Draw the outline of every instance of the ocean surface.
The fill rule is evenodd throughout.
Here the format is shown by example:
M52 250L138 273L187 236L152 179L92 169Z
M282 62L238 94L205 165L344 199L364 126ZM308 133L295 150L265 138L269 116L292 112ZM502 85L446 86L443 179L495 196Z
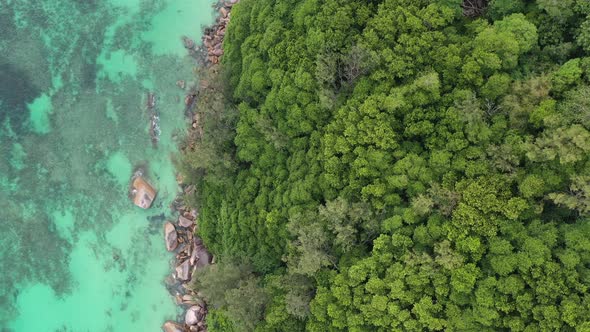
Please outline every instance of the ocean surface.
M185 92L175 85L177 80L194 81L194 63L183 46L181 35L199 41L203 26L213 23L213 0L0 0L0 331L32 332L59 331L159 331L164 320L177 318L178 312L164 285L172 255L166 252L162 226L166 218L173 218L169 206L178 189L173 162L176 145L186 126L183 101ZM128 182L136 166L145 166L148 180L160 191L152 209L143 210L133 205L128 197ZM147 94L151 91L157 95L156 109L160 116L161 142L154 148L150 138L150 112L147 107Z

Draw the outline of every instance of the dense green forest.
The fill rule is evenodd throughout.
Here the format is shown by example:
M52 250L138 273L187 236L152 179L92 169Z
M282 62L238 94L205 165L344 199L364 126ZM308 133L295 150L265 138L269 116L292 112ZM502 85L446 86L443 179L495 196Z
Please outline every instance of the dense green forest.
M198 232L219 262L198 275L195 285L210 302L209 331L590 331L590 11L588 0L243 0L234 7L225 40L223 64L207 69L196 109L202 120L203 136L193 137L185 150L183 170L200 190L189 200L200 209Z

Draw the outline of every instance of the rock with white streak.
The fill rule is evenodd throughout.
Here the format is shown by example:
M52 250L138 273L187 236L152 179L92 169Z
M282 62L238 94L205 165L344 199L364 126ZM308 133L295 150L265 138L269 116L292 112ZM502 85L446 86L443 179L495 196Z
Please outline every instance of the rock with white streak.
M197 304L196 300L193 296L186 294L181 297L181 302L182 304L195 305Z

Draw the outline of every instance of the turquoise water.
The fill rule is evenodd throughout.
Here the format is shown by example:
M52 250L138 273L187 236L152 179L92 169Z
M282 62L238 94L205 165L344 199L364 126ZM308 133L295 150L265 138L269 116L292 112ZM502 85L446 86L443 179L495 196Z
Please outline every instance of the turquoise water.
M164 320L176 318L178 312L164 285L171 257L165 250L162 228L165 217L173 217L168 207L178 190L172 161L178 137L182 135L185 126L183 100L184 92L174 84L178 79L195 80L191 69L195 65L182 45L181 35L200 40L201 26L213 23L212 0L0 0L0 331L158 331ZM133 206L127 196L128 180L137 165L145 165L149 180L160 190L153 208L145 211ZM157 148L153 147L149 133L150 114L146 107L148 90L156 93L161 122L161 137Z

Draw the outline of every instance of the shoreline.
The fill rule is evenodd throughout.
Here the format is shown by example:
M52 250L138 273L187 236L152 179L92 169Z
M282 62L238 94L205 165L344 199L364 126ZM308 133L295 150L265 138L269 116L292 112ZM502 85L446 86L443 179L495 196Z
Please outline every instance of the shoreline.
M170 295L174 297L176 306L182 309L183 314L178 317L176 321L168 320L162 326L162 330L166 332L200 332L207 331L206 318L208 312L207 305L201 293L192 289L192 278L197 271L211 264L215 264L215 258L205 247L201 238L194 233L198 230L198 209L184 205L185 195L192 195L196 189L194 184L188 186L180 174L176 176L180 190L170 207L172 213L180 215L175 222L167 221L164 225L164 238L167 250L176 254L170 264L170 273L165 280L166 287ZM217 16L214 24L203 29L202 45L198 45L187 37L182 36L182 41L191 56L196 60L199 67L208 69L220 63L220 58L223 54L223 42L227 25L229 22L231 9L240 0L222 0L213 5ZM185 96L185 116L188 121L188 136L190 142L203 135L199 113L194 110L199 90L207 89L207 85L205 81L189 89ZM185 81L178 81L177 86L184 88Z

